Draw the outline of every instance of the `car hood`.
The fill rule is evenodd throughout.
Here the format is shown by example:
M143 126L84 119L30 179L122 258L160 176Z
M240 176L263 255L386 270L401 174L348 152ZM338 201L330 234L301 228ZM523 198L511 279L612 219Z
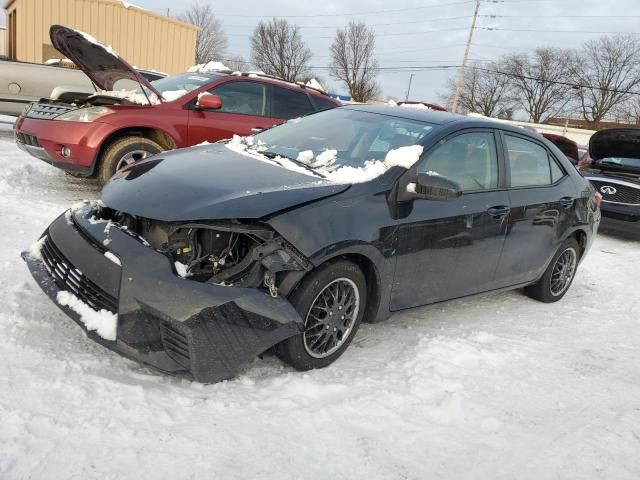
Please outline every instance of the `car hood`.
M102 200L108 207L134 215L164 221L203 220L210 219L257 219L302 204L340 193L349 188L348 184L336 184L314 176L286 169L267 159L261 159L232 151L223 144L213 144L160 154L135 164L117 173L103 189Z
M589 150L591 158L595 161L605 158L615 157L632 158L640 158L640 128L622 128L620 129L611 129L599 131L592 135L589 144Z
M130 80L140 84L156 94L162 100L161 94L154 88L152 84L116 53L113 49L102 44L88 34L71 28L59 25L52 25L49 32L52 44L56 50L69 59L88 76L97 87L103 90L112 91L119 80Z

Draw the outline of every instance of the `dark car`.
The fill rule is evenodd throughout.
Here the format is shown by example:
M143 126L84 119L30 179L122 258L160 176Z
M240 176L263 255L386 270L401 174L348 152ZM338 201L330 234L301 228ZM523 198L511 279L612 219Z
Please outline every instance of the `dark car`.
M53 46L77 65L101 91L97 94L79 97L75 94L53 101L49 100L32 103L17 121L15 127L17 145L32 155L68 172L79 176L96 177L104 183L122 166L163 151L231 138L234 134L247 135L300 116L338 106L337 102L316 89L254 74L195 71L150 82L113 51L93 41L81 32L65 27L53 25L49 31ZM139 85L137 89L130 90L132 84Z
M581 168L582 173L593 185L602 196L601 214L607 218L609 224L621 226L640 227L640 128L618 128L599 131L592 135L589 144L589 152L590 158Z
M231 377L256 356L270 349L298 369L320 368L333 362L347 348L361 321L379 322L399 310L479 294L523 287L530 296L546 303L562 299L592 242L600 220L595 191L556 147L537 134L496 122L419 109L363 105L328 110L277 127L248 138L161 154L120 170L104 188L101 202L78 205L56 219L24 258L41 288L94 339L107 347L164 372L189 375L206 383Z

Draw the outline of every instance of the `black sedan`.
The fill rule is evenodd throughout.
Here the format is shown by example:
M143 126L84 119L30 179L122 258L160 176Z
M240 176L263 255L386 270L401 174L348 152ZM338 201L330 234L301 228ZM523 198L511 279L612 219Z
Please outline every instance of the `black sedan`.
M365 105L339 108L305 117L247 138L164 153L120 170L102 192L102 201L79 204L56 219L24 257L41 288L95 340L114 351L167 373L186 375L206 383L231 377L254 358L269 349L300 371L328 366L346 350L362 321L379 322L399 310L484 293L524 287L526 294L543 302L555 302L565 295L596 233L600 217L596 192L559 150L541 136L509 125L432 111Z

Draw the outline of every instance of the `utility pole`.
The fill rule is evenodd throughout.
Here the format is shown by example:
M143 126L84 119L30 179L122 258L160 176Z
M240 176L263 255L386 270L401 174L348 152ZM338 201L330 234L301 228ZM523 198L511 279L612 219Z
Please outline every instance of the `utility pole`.
M457 109L460 93L464 79L465 70L471 45L473 34L475 30L478 13L479 13L480 3L481 0L476 0L476 4L474 14L465 49L462 64L459 70L454 97L452 105L452 112L455 113Z
M410 93L411 86L412 80L412 79L414 75L415 74L411 73L410 76L409 82L408 89L406 93L406 96L405 101L408 101Z

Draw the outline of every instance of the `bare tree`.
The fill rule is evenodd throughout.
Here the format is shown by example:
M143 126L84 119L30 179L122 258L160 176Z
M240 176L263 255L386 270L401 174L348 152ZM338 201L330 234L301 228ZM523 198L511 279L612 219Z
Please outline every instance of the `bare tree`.
M177 16L180 20L194 25L200 28L197 36L196 45L196 63L200 64L219 59L223 56L226 50L228 42L221 23L214 15L212 5L208 4L204 4L196 2L189 6L184 14Z
M630 94L615 110L616 117L623 121L636 125L640 125L640 95L634 94Z
M611 113L627 99L628 93L640 85L640 39L630 36L601 37L600 39L587 42L575 56L570 68L571 80L576 86L577 108L582 117L595 128L607 115Z
M254 65L266 73L290 81L296 81L308 72L308 63L312 56L312 52L304 43L297 25L290 24L287 20L275 18L267 22L261 21L256 27L251 38L251 58Z
M346 28L337 30L331 48L332 62L330 66L330 74L335 78L343 82L347 87L353 100L360 102L365 102L375 97L379 92L379 87L376 81L377 70L378 64L374 57L375 41L375 33L368 29L364 22L350 22Z
M240 72L249 70L251 65L250 62L246 61L241 55L235 55L224 59L223 64L233 71L240 71Z
M504 74L504 66L496 61L484 66L476 63L467 68L461 89L458 104L458 111L478 113L488 117L510 118L513 114L514 101L511 85L509 81L509 76ZM447 93L440 97L450 105L456 88L455 78L449 78L447 82Z
M512 86L519 105L529 116L530 121L534 123L542 123L545 119L558 115L567 105L571 99L570 93L569 78L567 66L571 64L572 53L567 50L548 48L538 48L530 55L521 55L515 54L505 57L501 62Z

